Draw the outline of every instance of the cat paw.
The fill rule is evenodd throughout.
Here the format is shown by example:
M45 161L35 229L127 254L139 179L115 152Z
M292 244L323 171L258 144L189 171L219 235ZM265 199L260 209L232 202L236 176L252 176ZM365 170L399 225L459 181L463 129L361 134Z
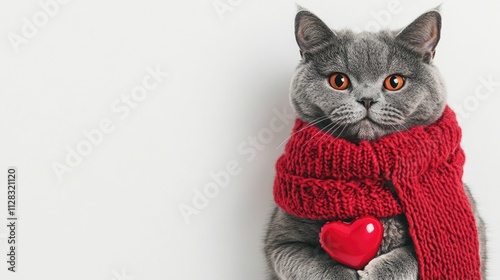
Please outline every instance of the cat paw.
M317 279L325 279L346 280L358 280L358 274L356 270L340 265L334 267L334 270L329 271L328 276L325 276Z
M369 262L363 270L358 270L357 272L360 280L418 280L418 273L417 275L418 268L412 263L406 263L402 264L398 263L394 263L387 255L383 255L376 258Z
M397 279L399 278L394 278L391 271L388 267L390 264L385 261L383 256L381 256L376 258L369 262L363 270L358 270L358 275L360 280L382 280Z

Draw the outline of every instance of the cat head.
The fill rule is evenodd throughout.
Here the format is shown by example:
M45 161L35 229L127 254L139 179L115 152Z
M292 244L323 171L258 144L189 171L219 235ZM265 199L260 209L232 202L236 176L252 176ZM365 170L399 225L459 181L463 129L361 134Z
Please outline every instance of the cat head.
M301 120L311 123L333 135L353 141L368 140L375 140L385 135L404 130L417 125L427 125L433 123L442 115L446 102L446 92L440 74L432 62L435 54L435 49L440 39L441 17L437 11L431 11L422 15L402 30L354 33L348 30L336 31L331 30L316 16L310 12L302 10L295 17L295 36L300 50L301 60L291 84L291 100L294 109Z

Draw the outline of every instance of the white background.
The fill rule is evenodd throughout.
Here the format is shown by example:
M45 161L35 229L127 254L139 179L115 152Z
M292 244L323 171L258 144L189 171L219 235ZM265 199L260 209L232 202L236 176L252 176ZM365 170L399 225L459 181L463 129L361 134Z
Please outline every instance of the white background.
M277 119L276 113L288 108L288 84L300 57L293 33L293 23L296 7L293 1L236 0L174 1L122 1L72 0L63 5L44 23L40 1L2 1L0 5L0 168L2 187L0 191L0 279L115 279L212 279L217 280L264 279L265 271L262 243L268 216L273 206L272 191L274 164L292 127L289 119ZM450 105L455 108L462 107L463 146L468 156L464 180L470 184L489 229L490 279L500 279L499 157L500 55L500 6L496 0L482 0L464 4L451 1L444 2L442 35L435 62L439 66L448 85ZM312 1L296 1L322 18L333 28L352 28L359 30L403 27L423 12L438 5L437 1ZM18 273L7 272L6 182L7 166L18 166ZM86 139L81 130L95 130L103 119L110 119L113 127L82 161L59 179L53 169L55 163L66 164L67 147L74 149ZM230 176L230 182L196 214L184 219L179 209L181 205L193 207L195 193L214 180L209 173L225 171L227 162L238 164L239 174ZM132 109L127 117L110 107L127 95L149 75L146 68L157 68L171 74ZM33 24L33 16L39 16L37 31L23 35L24 17ZM251 138L261 136L267 141L254 155L249 152ZM18 46L11 42L12 33L25 38ZM269 130L271 120L284 127L280 131ZM496 81L488 90L480 80ZM231 9L217 12L213 4L223 9L224 3Z

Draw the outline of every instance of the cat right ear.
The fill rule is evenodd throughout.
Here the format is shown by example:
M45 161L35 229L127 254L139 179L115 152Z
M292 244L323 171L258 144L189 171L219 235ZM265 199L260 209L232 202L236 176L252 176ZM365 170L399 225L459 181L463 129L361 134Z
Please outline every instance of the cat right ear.
M422 56L424 60L428 63L434 58L435 53L435 49L440 39L441 21L440 13L436 10L432 10L422 15L415 20L408 26L401 31L395 38L406 47Z
M311 12L304 10L298 12L295 18L295 35L297 43L300 49L301 56L303 57L305 53L310 53L332 42L336 37L333 31L328 28L327 25Z

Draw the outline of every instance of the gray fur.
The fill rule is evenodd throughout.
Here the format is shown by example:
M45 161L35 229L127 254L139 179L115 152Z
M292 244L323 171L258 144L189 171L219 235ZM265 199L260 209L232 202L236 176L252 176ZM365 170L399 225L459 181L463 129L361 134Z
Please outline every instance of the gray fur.
M427 25L439 22L440 18L438 12L430 12L434 17L425 14L409 27L400 32L394 31L385 31L377 33L366 32L355 34L349 31L333 32L323 24L317 24L319 19L307 11L300 11L296 19L297 39L303 58L298 67L291 86L291 98L293 106L299 117L307 122L313 122L324 116L330 116L318 124L322 128L329 128L332 134L356 141L362 139L373 140L387 134L406 129L417 124L429 124L437 120L443 111L446 103L446 92L437 68L431 63L426 63L433 49L423 49L419 52L407 47L410 35L420 36L421 30L414 30L416 25L421 26L420 21L423 17ZM327 81L333 72L341 72L349 77L351 84L349 90L341 91L333 89ZM383 81L391 74L400 74L407 77L405 86L397 92L391 92L383 88ZM368 112L360 101L364 98L371 98L375 102ZM317 45L303 47L308 43L300 43L306 37ZM300 28L304 24L316 24L307 28ZM306 35L300 34L310 30L315 30Z
M425 13L403 30L372 33L365 32L356 34L350 31L331 31L319 18L307 11L299 11L296 17L295 26L296 37L302 58L291 84L291 102L299 119L312 123L336 137L341 137L354 142L362 140L375 140L385 135L405 130L416 125L427 125L437 120L441 115L446 104L446 92L441 76L432 62L440 36L441 16L436 10ZM418 279L418 265L404 215L381 219L384 226L384 237L377 256L360 272L342 265L332 259L321 249L318 238L319 231L326 221L316 221L295 217L276 207L270 222L265 241L265 252L269 265L269 279L278 280L302 279L306 280L327 279ZM464 186L472 204L479 231L483 274L485 279L486 244L484 223L478 214L475 203L468 188ZM406 76L405 86L397 92L388 91L382 86L384 79L393 74ZM335 72L345 73L352 84L347 90L339 91L330 86L328 79ZM367 109L364 104L365 99L371 99L371 106Z

